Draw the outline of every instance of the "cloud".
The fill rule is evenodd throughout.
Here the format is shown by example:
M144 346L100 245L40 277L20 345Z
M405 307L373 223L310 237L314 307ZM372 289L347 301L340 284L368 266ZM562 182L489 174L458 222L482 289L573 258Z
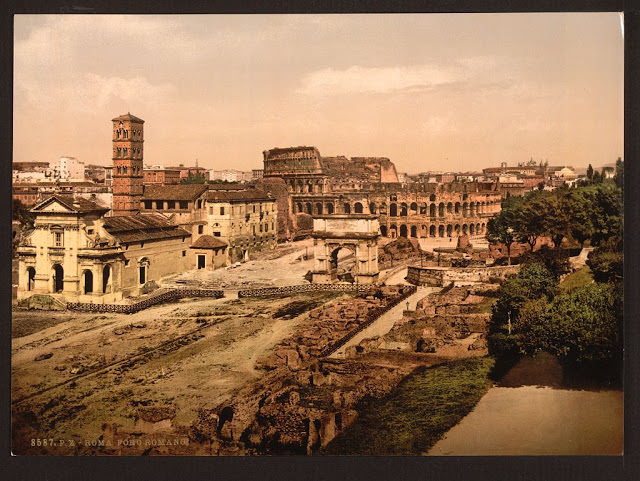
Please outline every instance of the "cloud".
M298 90L299 93L310 95L330 95L360 93L389 93L397 91L402 91L431 88L435 86L453 82L456 78L455 73L445 68L427 65L419 66L381 67L370 67L352 66L344 70L338 70L327 68L310 73L303 78L302 85Z

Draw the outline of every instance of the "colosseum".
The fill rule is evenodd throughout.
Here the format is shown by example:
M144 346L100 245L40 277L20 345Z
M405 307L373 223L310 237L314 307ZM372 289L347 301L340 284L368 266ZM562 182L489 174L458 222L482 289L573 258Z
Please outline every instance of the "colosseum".
M351 214L375 214L379 216L380 232L383 237L456 237L460 235L479 236L485 234L487 221L501 210L501 196L497 182L400 183L394 164L386 157L322 157L316 147L297 147L272 149L264 152L264 178L281 178L286 185L288 193L287 200L289 214L299 222L300 215Z

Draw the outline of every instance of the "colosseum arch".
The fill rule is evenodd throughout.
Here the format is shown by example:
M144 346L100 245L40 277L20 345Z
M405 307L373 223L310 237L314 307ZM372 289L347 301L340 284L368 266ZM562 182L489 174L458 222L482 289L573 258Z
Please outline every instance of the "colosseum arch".
M310 202L306 202L308 203L305 203L305 212L310 215L312 215L312 206Z
M396 203L391 203L389 209L389 216L392 217L396 217L398 216L397 205Z
M460 212L461 204L458 202L456 202L454 206L454 213L456 214L460 214Z
M334 212L334 207L333 203L326 203L326 208L327 214L333 214Z
M473 236L475 233L475 226L473 223L469 225L469 234Z
M462 233L463 235L467 235L468 233L468 228L467 224L463 224L462 227Z
M429 229L429 236L431 237L435 237L436 235L436 226L432 224Z
M438 216L440 217L444 217L445 212L445 205L442 201L438 206Z
M435 202L436 200L436 196L435 194L431 194L429 198L429 199L431 202Z
M371 214L375 214L376 212L376 204L373 202L372 201L369 205L369 210Z
M362 214L363 212L363 206L361 202L356 202L354 205L354 213L358 214Z
M397 232L397 227L395 224L391 224L389 227L389 237L393 238L397 238L398 237Z
M444 237L445 229L444 225L440 225L438 228L438 236L440 237Z
M460 225L458 224L457 223L454 227L455 234L458 236L460 235Z
M429 209L429 213L430 217L435 217L436 215L436 205L433 203L431 203Z
M323 213L323 207L322 203L319 202L315 204L315 214L320 215L324 214Z
M424 238L428 236L428 229L426 225L422 225L421 228L421 233L420 237Z
M450 214L453 212L453 205L450 201L446 206L446 211L449 215Z
M411 213L415 215L416 214L418 213L418 205L416 202L412 202L410 205L410 209Z
M424 201L423 203L421 203L419 207L419 211L420 215L426 215L427 213L427 205Z
M447 237L451 237L452 235L452 231L453 229L451 224L448 224L446 228L446 233Z
M407 203L403 202L402 202L400 207L400 216L402 216L404 217L408 215Z
M400 237L408 237L408 233L407 226L403 224L400 227Z

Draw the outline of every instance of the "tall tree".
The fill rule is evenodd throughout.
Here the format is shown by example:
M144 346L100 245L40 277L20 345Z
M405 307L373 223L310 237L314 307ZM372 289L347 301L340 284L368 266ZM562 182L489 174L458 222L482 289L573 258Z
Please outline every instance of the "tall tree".
M591 164L589 164L587 170L586 174L589 181L591 181L593 180L594 170Z
M616 167L614 180L618 188L623 189L624 183L624 164L623 160L619 157L616 162Z

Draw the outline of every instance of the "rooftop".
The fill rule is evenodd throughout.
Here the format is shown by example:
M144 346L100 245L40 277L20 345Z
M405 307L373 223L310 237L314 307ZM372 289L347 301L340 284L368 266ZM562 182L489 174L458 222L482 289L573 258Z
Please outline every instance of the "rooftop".
M252 200L265 201L274 200L273 197L263 191L255 189L246 189L248 190L230 191L209 190L206 198L210 201L234 202L243 201L248 201Z
M191 248L210 249L225 247L229 244L221 240L209 235L203 235L196 240L191 246Z
M129 216L116 216L104 218L104 228L112 235L122 242L134 242L148 240L154 240L181 237L190 237L190 233L179 227L171 223L163 216L159 214L138 214Z
M79 213L98 212L107 212L109 208L81 197L74 198L73 196L57 195L52 195L32 208L31 211L41 212L42 209L53 202L58 202L71 211Z
M118 116L112 119L112 121L125 120L127 120L140 123L144 123L145 122L141 119L129 113Z
M171 185L151 184L144 187L143 200L174 200L178 201L183 200L194 200L208 190L208 186L204 184L177 184Z

